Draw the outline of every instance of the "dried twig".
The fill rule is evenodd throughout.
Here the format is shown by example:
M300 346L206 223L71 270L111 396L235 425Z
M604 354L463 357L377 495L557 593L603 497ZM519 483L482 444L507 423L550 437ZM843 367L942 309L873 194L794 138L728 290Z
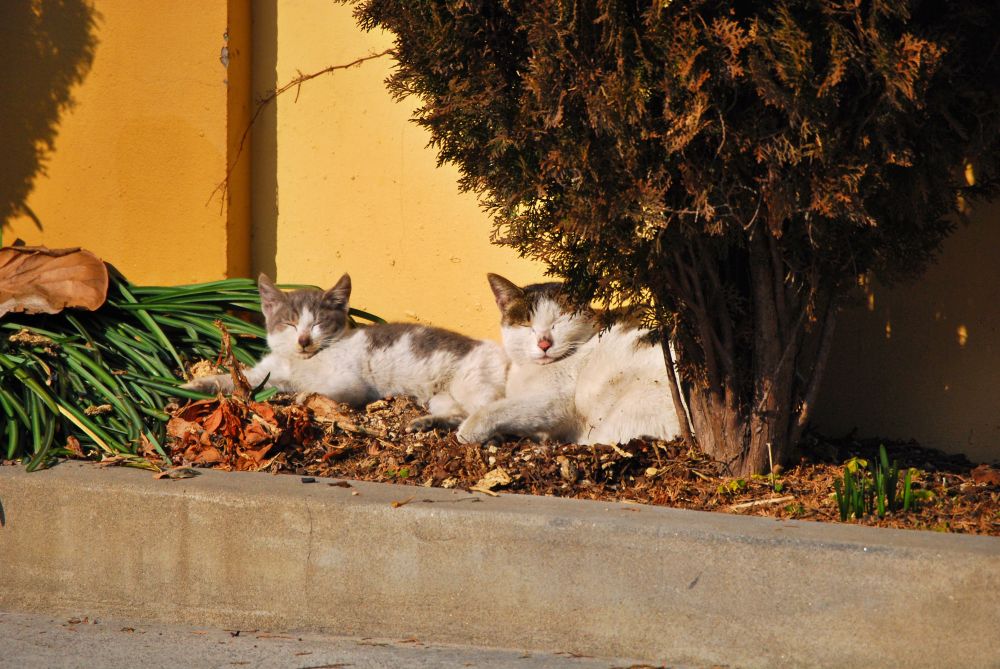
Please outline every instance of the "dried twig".
M231 164L228 167L224 180L218 184L211 194L206 205L219 193L223 205L227 196L230 177L243 152L249 134L258 118L266 106L282 94L293 88L297 89L294 101L297 102L301 85L307 81L332 72L358 66L368 61L383 57L392 53L392 49L387 49L381 52L357 58L349 63L329 66L318 71L308 74L302 74L300 70L297 76L289 82L270 92L258 101L256 108L242 134Z
M403 500L395 501L391 501L391 508L398 508L403 506L413 501L415 498L413 495Z
M630 452L626 451L616 444L612 443L610 445L613 450L619 455L624 458L631 458L634 454Z
M251 398L253 390L242 370L242 366L232 351L230 335L226 327L221 320L217 319L214 324L221 334L221 348L220 359L229 367L233 386L232 396L247 403Z
M776 504L790 501L794 501L795 497L791 495L781 497L756 500L730 506L730 510L739 510L749 508Z

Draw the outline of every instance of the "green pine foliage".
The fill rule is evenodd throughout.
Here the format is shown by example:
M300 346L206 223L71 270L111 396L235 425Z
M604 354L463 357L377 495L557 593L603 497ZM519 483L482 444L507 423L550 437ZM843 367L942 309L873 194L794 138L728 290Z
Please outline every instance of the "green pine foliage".
M361 27L394 33L397 67L387 83L394 96L420 99L413 119L428 131L440 160L460 167L462 189L477 193L496 223L492 238L546 264L554 275L565 278L577 300L644 305L649 322L675 343L698 442L738 472L766 471L768 443L777 461L786 460L812 409L837 312L860 277L891 281L918 275L933 258L967 202L996 192L1000 114L1000 12L985 0L776 0L772 2L574 0L341 0L353 3Z

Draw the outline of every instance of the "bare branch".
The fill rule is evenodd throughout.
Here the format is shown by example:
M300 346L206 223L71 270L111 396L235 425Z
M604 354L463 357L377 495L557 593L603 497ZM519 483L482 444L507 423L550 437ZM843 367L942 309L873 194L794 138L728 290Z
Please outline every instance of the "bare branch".
M664 326L661 331L662 348L667 369L667 373L670 383L670 390L675 412L678 418L682 439L688 444L692 443L692 431L686 408L680 390L677 377L678 372L671 348L671 341ZM663 322L662 316L659 322Z
M733 368L736 359L735 340L731 315L729 311L725 292L723 288L717 265L712 261L713 255L705 249L703 240L699 237L695 239L698 254L696 259L703 273L708 276L714 299L714 310L718 317L721 328L721 345L728 357L730 367ZM732 368L729 373L734 373Z
M795 445L801 437L803 431L811 416L811 412L817 398L832 344L836 320L836 307L832 303L828 308L818 349L816 361L797 417L792 426L790 444Z
M779 322L779 332L786 332L788 325L788 313L786 304L785 293L784 274L780 252L778 248L777 241L772 234L764 233L767 238L772 266L776 311Z
M229 179L243 152L249 134L258 118L265 108L269 104L282 94L293 88L296 89L295 101L297 102L302 83L329 73L358 66L368 61L383 57L392 53L392 49L387 49L381 52L357 58L349 63L329 66L318 71L308 74L298 73L298 76L282 86L270 92L259 100L252 116L242 134L234 157L227 170L224 180L217 185L210 196L206 205L219 193L223 204L228 193Z
M690 306L694 312L695 321L701 340L701 348L704 354L704 360L709 384L716 388L723 382L716 354L718 348L715 344L717 337L714 333L711 322L699 291L696 289L697 277L692 281L693 272L681 257L679 253L675 251L672 255L677 268L684 295L690 299Z

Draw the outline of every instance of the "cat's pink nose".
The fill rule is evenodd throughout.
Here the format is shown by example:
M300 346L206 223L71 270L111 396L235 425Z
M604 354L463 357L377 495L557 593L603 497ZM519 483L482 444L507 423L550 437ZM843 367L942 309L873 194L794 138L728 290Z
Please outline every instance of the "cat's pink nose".
M537 345L543 352L548 350L552 345L552 341L547 338L542 338L538 340Z
M300 334L298 338L298 343L300 347L305 348L309 346L312 342L311 338L309 334Z

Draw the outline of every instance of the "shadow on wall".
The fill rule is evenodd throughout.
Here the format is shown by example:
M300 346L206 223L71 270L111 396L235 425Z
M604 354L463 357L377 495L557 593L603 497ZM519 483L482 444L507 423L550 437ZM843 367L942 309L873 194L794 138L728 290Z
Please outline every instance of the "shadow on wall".
M857 427L859 435L918 440L923 445L951 452L960 452L977 461L1000 461L1000 207L1000 202L978 207L969 226L962 226L946 241L939 261L915 284L888 289L875 286L868 306L847 311L841 317L815 420L824 433L837 436Z
M95 32L98 13L84 0L4 0L0 5L0 145L2 152L0 163L0 226L5 226L14 212L25 212L41 229L41 223L25 205L37 175L45 173L46 158L54 147L60 115L73 104L72 88L83 81L91 67L97 43Z
M251 139L252 152L251 173L251 235L251 265L253 277L262 272L274 278L276 273L278 201L277 164L277 102L275 99L264 109L254 124ZM252 65L252 85L254 105L261 99L277 88L278 18L277 0L252 0L252 42L253 46Z

